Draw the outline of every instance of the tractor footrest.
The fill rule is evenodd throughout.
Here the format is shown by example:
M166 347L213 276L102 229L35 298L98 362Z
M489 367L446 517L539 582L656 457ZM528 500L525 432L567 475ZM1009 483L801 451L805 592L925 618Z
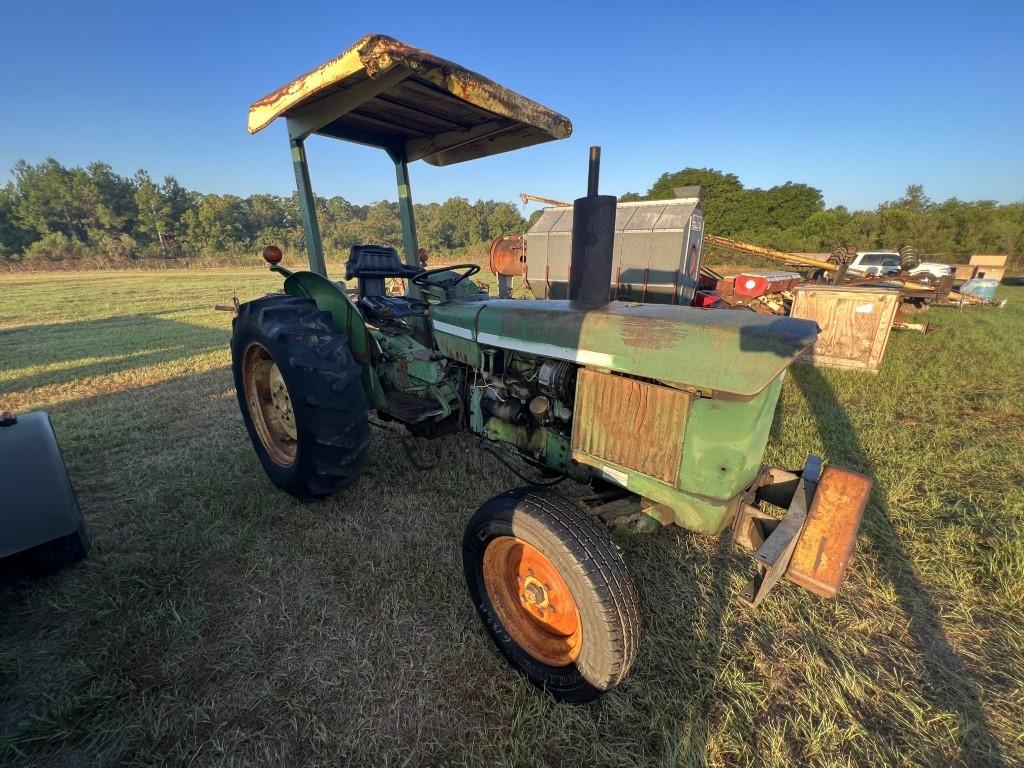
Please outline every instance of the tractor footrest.
M383 411L396 420L411 424L419 423L433 417L443 415L444 411L435 399L428 397L420 397L402 392L391 391L387 393L388 407Z

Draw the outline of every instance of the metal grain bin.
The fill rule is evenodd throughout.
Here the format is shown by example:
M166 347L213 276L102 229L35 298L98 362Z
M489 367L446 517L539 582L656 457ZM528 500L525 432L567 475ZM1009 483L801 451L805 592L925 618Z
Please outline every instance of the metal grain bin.
M703 234L703 214L699 196L688 189L678 191L693 195L672 200L618 203L616 215L613 268L609 299L614 300L689 305L694 295L702 252ZM542 299L566 299L569 274L573 212L572 205L546 208L525 236L527 278L536 297Z

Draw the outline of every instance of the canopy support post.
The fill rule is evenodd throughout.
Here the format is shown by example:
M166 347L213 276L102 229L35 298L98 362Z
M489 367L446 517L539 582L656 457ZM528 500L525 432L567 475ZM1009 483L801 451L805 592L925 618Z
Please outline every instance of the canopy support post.
M321 236L316 213L315 200L312 189L304 143L301 139L290 139L291 151L296 181L300 210L303 220L305 244L311 271L326 277L327 273Z
M403 237L404 262L409 265L419 267L420 263L418 244L413 206L411 195L407 161L405 154L389 151L389 154L395 165L398 190L398 201Z

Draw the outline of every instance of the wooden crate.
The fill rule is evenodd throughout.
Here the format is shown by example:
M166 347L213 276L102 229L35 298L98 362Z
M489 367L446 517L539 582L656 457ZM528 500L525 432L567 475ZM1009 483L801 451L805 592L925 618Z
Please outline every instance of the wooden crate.
M818 341L801 359L822 367L862 370L877 372L881 364L899 302L899 291L891 288L805 285L795 289L791 316L815 321L821 329Z
M1004 277L1006 264L1008 259L1007 255L993 255L978 254L970 256L970 265L978 267L976 277L984 279L993 279L999 281Z
M964 282L975 277L979 268L977 265L967 264L957 264L951 265L954 269L954 282Z

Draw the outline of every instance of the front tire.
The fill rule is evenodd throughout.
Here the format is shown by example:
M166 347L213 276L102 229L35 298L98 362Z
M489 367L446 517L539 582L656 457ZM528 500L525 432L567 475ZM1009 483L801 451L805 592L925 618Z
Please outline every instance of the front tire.
M274 485L297 497L306 499L330 495L355 482L367 463L370 436L367 399L361 382L361 367L352 355L346 335L332 330L329 313L320 311L312 300L275 294L241 305L234 321L231 348L235 386L244 422L260 461Z
M484 503L469 522L463 539L463 562L469 593L484 625L508 662L528 679L560 700L577 703L590 701L619 684L627 676L635 660L640 638L639 597L621 556L606 528L571 502L548 490L529 486L501 494Z

